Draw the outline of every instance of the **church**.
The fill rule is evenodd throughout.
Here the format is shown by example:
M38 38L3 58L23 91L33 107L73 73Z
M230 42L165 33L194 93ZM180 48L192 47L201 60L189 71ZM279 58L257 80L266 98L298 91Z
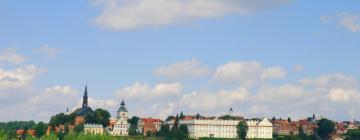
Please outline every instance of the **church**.
M128 112L125 106L125 103L122 99L121 105L117 112L116 122L115 123L113 127L113 129L111 133L114 136L127 136L128 134L129 125L128 122Z
M78 108L72 113L76 115L75 120L75 125L82 124L84 124L86 121L86 115L90 114L94 114L95 113L88 104L88 99L87 84L85 87L85 91L84 91L82 107L80 108Z

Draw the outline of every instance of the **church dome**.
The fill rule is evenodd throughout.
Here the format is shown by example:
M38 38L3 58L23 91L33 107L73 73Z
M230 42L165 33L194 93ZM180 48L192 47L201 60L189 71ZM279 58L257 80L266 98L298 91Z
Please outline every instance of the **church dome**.
M122 99L121 105L117 112L128 112L125 106L125 103Z

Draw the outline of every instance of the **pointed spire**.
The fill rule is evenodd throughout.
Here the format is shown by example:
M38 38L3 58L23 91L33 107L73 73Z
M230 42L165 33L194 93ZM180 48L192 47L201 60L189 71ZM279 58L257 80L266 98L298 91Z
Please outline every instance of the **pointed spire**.
M83 98L83 103L82 108L88 107L88 101L87 88L87 84L86 84Z
M86 83L85 88L84 96L87 97L87 85Z
M124 100L122 100L121 105L121 106L125 106L125 104Z

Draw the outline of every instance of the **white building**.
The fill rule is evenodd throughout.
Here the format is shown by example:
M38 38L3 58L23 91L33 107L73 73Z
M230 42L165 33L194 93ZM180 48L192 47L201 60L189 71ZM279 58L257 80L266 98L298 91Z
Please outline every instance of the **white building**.
M268 139L272 138L273 132L273 124L267 119L262 119L261 121L257 120L252 120L246 121L247 123L248 129L247 134L247 138L255 138Z
M231 120L209 119L194 119L192 120L180 121L179 124L184 124L188 127L189 133L189 137L197 139L198 138L204 137L225 138L237 138L237 126L239 122L239 120ZM264 119L260 121L256 121L250 120L251 121L246 121L249 128L249 129L247 133L247 138L267 138L271 139L272 137L272 123L267 120L268 119Z
M84 127L85 134L101 134L101 136L104 132L104 129L102 125L100 124L85 124Z
M128 112L125 106L125 102L123 101L122 100L120 108L118 109L117 114L116 122L113 127L113 129L111 133L114 136L127 136L128 134L128 130L129 126L128 121Z

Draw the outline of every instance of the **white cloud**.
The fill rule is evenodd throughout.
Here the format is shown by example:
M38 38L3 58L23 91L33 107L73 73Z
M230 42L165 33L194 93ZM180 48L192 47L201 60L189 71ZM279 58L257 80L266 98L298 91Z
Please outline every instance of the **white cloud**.
M0 63L2 62L6 62L14 64L20 64L26 61L27 59L27 58L15 52L17 51L13 48L8 48L6 49L1 52L0 53Z
M11 88L28 86L36 77L38 75L42 73L47 71L47 69L45 68L40 68L33 65L27 65L15 69L13 70L5 70L0 68L0 89L3 88Z
M199 92L201 93L193 92L192 94L184 95L181 100L180 103L181 105L190 109L196 110L200 111L217 109L225 107L231 108L230 107L238 102L245 100L246 98L250 96L250 92L248 89L240 87L240 88L233 90L219 90L219 91L215 93Z
M34 104L32 105L36 105L52 107L56 108L57 107L61 107L65 108L71 106L69 105L74 105L79 97L80 97L78 91L69 86L61 86L57 85L59 86L55 86L48 88L47 88L41 93L37 96L34 97L30 99L30 103Z
M167 103L165 104L154 104L152 107L152 111L156 112L154 116L153 117L161 118L162 119L166 119L167 116L171 115L171 112L172 114L175 106L175 104L173 103Z
M197 59L192 59L192 60L175 63L167 66L163 66L156 69L155 72L156 75L162 76L170 78L175 78L194 77L204 76L208 74L209 74L209 72L208 68L200 64Z
M340 88L332 88L329 92L329 94L327 96L331 101L336 102L346 102L351 100L355 98L358 99L359 95L358 95L356 90L348 90Z
M115 95L120 98L123 99L145 98L145 99L161 97L172 96L177 96L181 93L182 87L181 83L178 82L174 83L160 83L152 87L149 85L145 83L137 82L136 81L133 85L122 88L117 91L116 91Z
M126 30L144 27L156 27L182 23L192 22L193 20L200 19L206 19L219 18L229 14L244 14L269 8L284 4L289 0L269 0L265 1L261 0L206 0L150 0L94 0L93 3L103 5L103 8L100 15L96 18L95 22L102 27L118 30Z
M266 67L264 68L259 62L253 61L247 62L235 61L231 61L226 64L219 66L216 70L214 75L214 79L218 81L228 83L235 82L239 82L243 84L248 85L254 84L267 79L281 78L285 76L286 72L283 68L279 67Z
M343 27L349 31L354 32L359 32L360 30L360 15L353 14L348 12L341 12L343 13L338 13L332 16L321 16L320 19L323 23L331 23L332 21L336 21L339 26Z
M293 70L296 72L300 72L304 70L304 66L302 65L297 65L293 67Z
M257 102L270 103L277 103L282 104L294 102L298 101L302 99L306 99L304 98L310 95L305 91L305 90L302 86L289 85L273 86L267 85L263 85L265 86L260 87L257 95L256 96L256 100Z
M329 88L333 87L346 88L353 88L357 86L358 85L358 81L356 77L350 76L345 75L341 73L333 73L335 74L331 74L323 75L318 77L312 78L305 78L300 80L300 83L305 85L312 86L319 88Z
M282 78L286 76L286 72L283 68L279 67L268 67L270 68L265 68L262 73L261 76L261 78L266 79L278 78Z
M346 28L347 29L352 32L359 32L360 30L360 16L358 16L350 14L346 14L341 16L339 21L338 22L339 25Z
M46 44L38 48L34 49L34 52L44 55L49 58L52 58L58 55L59 52L60 54L61 50L58 48L52 48L47 45L49 44Z

